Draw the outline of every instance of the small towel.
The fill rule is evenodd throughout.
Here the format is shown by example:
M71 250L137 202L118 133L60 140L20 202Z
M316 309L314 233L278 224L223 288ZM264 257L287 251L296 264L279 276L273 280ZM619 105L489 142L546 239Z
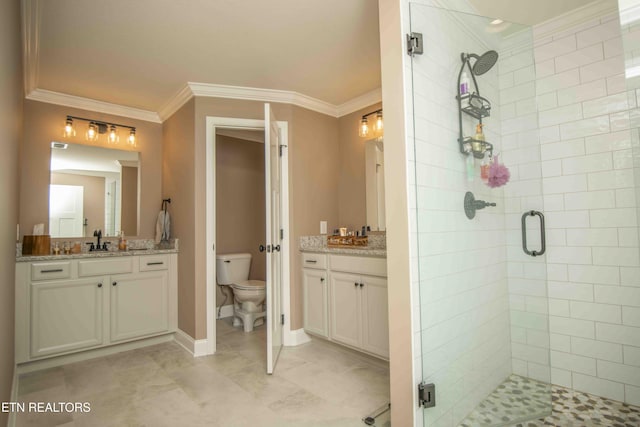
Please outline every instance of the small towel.
M170 225L171 221L169 212L161 210L158 215L156 224L156 228L155 243L158 244L162 241L168 241L170 237Z

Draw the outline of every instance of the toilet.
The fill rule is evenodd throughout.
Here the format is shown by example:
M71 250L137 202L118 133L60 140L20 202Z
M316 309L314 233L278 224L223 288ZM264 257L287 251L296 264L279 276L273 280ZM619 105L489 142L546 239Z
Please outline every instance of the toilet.
M225 286L229 286L232 290L234 297L234 315L233 326L238 326L243 325L244 331L249 332L253 331L254 325L258 326L264 323L264 319L266 312L263 305L266 295L265 282L260 280L249 280L249 274L252 255L248 253L238 253L236 254L221 254L216 256L216 273L218 285Z

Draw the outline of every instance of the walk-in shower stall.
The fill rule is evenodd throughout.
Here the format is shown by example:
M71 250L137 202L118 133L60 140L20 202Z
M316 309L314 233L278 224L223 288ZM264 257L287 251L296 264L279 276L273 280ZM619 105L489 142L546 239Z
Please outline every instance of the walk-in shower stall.
M409 86L411 191L416 193L411 208L419 302L419 351L415 362L423 383L421 396L425 426L504 426L544 418L552 413L552 384L638 406L640 399L640 263L637 221L638 158L638 89L629 80L640 67L637 57L640 46L640 22L620 22L617 8L585 9L534 28L477 15L465 2L410 2L408 48L416 46L404 75ZM456 10L442 5L455 4Z

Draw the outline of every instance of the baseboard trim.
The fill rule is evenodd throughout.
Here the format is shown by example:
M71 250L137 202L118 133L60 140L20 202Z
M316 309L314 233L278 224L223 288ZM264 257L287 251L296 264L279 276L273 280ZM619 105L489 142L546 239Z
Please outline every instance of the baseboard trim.
M178 329L174 335L175 341L191 354L195 357L199 357L208 355L207 346L207 339L196 340L188 334L183 331Z
M295 346L303 344L311 341L311 337L304 331L305 330L301 328L297 330L288 331L290 332L284 334L283 344L286 346Z
M31 372L38 370L51 368L77 362L118 353L172 341L174 340L174 333L170 333L162 335L132 341L124 343L95 349L80 351L70 354L25 363L21 364L16 367L16 373L19 374Z
M221 307L220 312L220 316L217 318L219 319L231 317L233 316L233 312L234 306L233 304L229 304Z

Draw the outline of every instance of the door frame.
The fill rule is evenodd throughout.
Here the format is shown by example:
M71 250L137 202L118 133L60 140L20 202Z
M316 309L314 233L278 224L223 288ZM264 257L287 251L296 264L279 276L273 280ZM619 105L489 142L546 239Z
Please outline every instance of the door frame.
M216 249L214 245L216 241L216 175L215 171L216 129L233 129L264 130L265 125L264 120L206 116L206 256L206 309L207 327L206 354L215 354L217 334L216 327ZM285 237L282 247L282 311L285 316L285 323L283 329L283 342L289 342L291 333L290 314L290 248L291 234L289 216L289 178L288 149L290 142L288 136L288 121L276 121L280 132L280 144L284 146L281 159L281 181L282 225Z

